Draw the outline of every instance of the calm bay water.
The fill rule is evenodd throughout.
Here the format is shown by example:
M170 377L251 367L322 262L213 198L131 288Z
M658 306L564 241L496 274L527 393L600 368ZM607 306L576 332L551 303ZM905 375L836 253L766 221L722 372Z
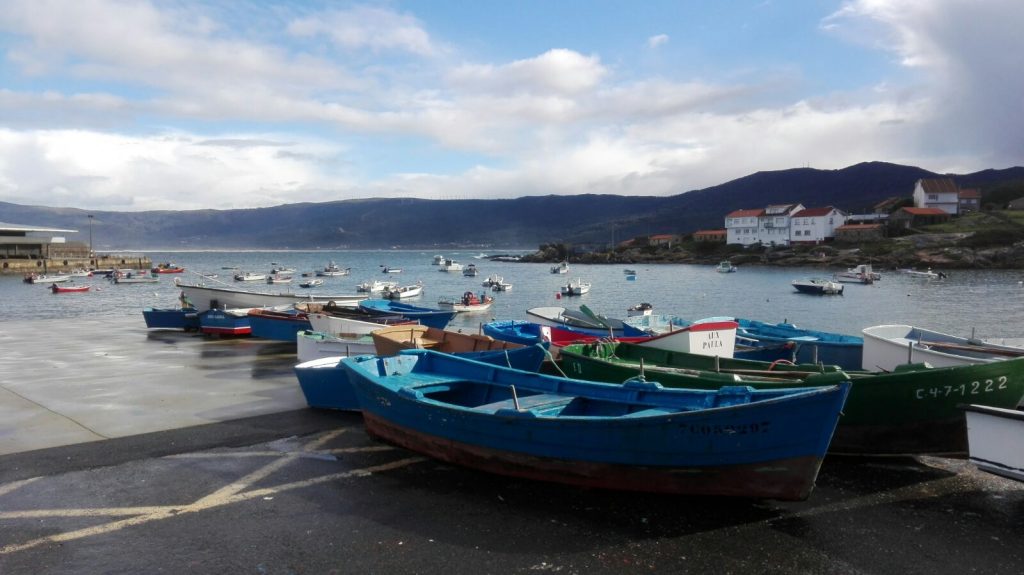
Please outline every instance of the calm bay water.
M186 283L200 280L196 273L218 273L218 280L205 280L208 285L226 284L261 291L355 293L355 286L363 281L390 278L380 271L382 264L404 270L389 277L403 285L423 281L424 295L404 302L433 307L441 297L456 298L468 290L485 291L481 285L488 274L498 274L514 285L510 292L494 293L495 305L486 313L459 314L452 326L472 328L492 319L526 319L525 311L531 307L553 305L576 309L581 303L609 317L623 317L629 305L646 301L654 305L655 313L669 313L692 319L713 316L736 316L775 322L787 320L803 327L853 334L868 326L887 323L905 323L960 335L970 335L973 327L981 338L1024 338L1024 271L951 271L948 279L928 280L882 270L883 280L871 286L847 284L844 296L813 296L796 293L789 283L794 279L832 275L824 270L747 266L732 274L718 274L712 266L670 264L632 265L570 265L569 275L550 274L550 265L497 262L474 258L479 252L447 252L443 254L464 264L475 263L481 275L474 277L439 272L430 251L387 251L187 252L147 252L154 262L171 261L188 269L184 274L165 274L157 284L114 285L102 278L77 278L76 282L95 285L91 292L76 294L53 294L43 285L25 284L19 276L0 277L0 319L9 320L137 315L142 323L142 308L177 306L176 276ZM274 266L291 266L299 272L321 269L331 261L353 270L349 276L325 278L325 286L306 291L295 284L272 286L259 282L233 282L231 266L266 273ZM557 299L558 287L576 277L593 283L589 295ZM626 266L638 272L637 281L627 281L622 271Z

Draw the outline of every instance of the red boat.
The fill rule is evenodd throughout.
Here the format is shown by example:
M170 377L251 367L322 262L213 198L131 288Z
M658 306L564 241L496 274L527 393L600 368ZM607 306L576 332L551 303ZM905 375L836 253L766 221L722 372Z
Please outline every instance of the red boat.
M61 286L55 283L50 286L50 288L53 293L66 293L85 292L89 291L91 286L87 285L75 286Z
M152 268L151 272L155 274L174 273L181 273L185 271L183 268L171 263L162 263Z

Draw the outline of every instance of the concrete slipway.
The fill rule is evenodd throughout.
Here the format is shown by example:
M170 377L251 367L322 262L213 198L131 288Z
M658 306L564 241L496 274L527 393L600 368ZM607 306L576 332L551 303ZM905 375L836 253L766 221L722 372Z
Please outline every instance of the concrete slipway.
M295 351L287 345L251 340L217 340L173 331L146 332L140 317L0 323L0 574L27 573L622 573L626 572L771 573L1024 573L1024 485L981 473L963 460L930 457L827 459L810 500L799 503L675 497L593 491L495 477L437 463L368 439L359 416L306 409L291 370Z

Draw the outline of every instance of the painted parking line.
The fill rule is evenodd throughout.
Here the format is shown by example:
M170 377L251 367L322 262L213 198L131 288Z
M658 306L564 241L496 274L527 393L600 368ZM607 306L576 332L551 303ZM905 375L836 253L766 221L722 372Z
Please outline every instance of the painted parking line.
M376 446L320 450L322 446L342 434L345 430L337 430L324 434L302 446L299 450L285 452L264 450L234 454L217 454L203 453L201 457L221 455L248 457L255 454L276 459L189 504L183 505L141 506L118 508L75 508L27 510L0 512L0 520L12 520L54 517L124 517L107 523L0 547L0 555L12 554L43 545L61 543L114 532L127 528L191 513L197 513L222 506L249 501L319 484L351 478L363 478L425 461L426 457L414 456L368 467L323 475L273 486L249 490L250 486L266 478L294 461L321 453L365 453L396 450L389 446ZM40 478L34 478L0 486L0 495L9 493ZM171 456L170 458L183 459L197 454Z

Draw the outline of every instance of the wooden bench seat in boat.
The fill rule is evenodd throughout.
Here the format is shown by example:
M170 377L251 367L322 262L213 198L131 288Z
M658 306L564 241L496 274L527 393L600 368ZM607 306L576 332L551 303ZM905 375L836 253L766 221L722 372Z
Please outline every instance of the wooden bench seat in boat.
M520 411L524 411L538 409L544 409L564 406L573 401L576 397L557 394L536 394L518 397L518 402ZM515 401L511 398L499 401L474 407L475 411L495 412L502 410L513 410L516 408Z

